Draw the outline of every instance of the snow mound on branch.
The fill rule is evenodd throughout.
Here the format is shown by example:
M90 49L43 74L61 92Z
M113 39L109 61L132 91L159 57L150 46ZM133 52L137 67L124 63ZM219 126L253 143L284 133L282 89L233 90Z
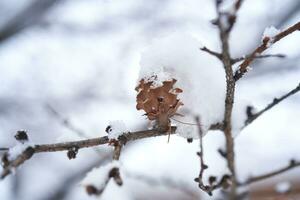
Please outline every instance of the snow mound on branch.
M109 174L112 169L114 168L118 168L120 167L120 163L119 162L114 160L115 161L110 162L103 166L101 166L97 168L92 169L91 171L86 174L85 178L81 181L80 185L85 186L93 186L97 188L97 189L101 189L105 187L109 178Z
M34 145L34 144L30 142L26 142L24 143L17 143L16 145L9 149L8 154L8 158L9 160L13 160L17 158L20 155L29 147L35 146Z
M115 139L117 140L119 136L123 134L128 132L128 130L124 122L120 120L117 120L109 122L109 126L107 128L108 138L111 139Z
M198 116L201 118L201 122L204 133L207 131L212 124L222 121L224 114L224 106L226 86L225 76L225 72L222 66L218 64L212 56L200 50L202 46L201 43L187 34L175 33L167 37L155 40L142 54L140 64L141 68L140 73L139 80L143 79L147 79L158 73L161 78L157 82L162 82L171 77L177 80L175 87L181 88L184 92L178 96L184 104L177 112L185 116L182 117L176 116L177 121L172 120L172 123L177 125L177 133L186 138L198 138L197 126L186 124L188 123L195 124L194 116ZM182 121L187 123L180 123L178 120Z
M274 37L281 32L281 31L277 29L273 26L272 26L265 28L262 39L262 41L266 38L270 38L267 44L267 47L270 47L272 45L274 41Z
M270 26L270 27L265 28L263 35L263 38L266 37L272 38L281 32L279 31L281 30L276 29L274 26Z

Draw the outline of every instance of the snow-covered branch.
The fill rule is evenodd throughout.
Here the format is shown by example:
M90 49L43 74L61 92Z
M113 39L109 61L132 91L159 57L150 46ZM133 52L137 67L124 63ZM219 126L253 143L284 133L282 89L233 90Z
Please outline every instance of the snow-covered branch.
M8 154L5 154L2 160L4 170L1 175L1 179L5 178L8 175L15 169L25 162L27 160L31 158L34 154L39 153L48 152L67 151L67 152L74 148L78 149L85 148L93 147L106 144L109 144L111 140L106 136L101 137L68 142L49 144L42 144L32 145L15 155L16 159L7 159ZM126 144L127 142L146 138L160 136L166 136L166 133L156 129L151 129L153 130L148 130L132 132L126 133L118 137L118 141L123 144ZM170 134L174 134L176 128L172 127ZM4 159L7 162L3 162Z
M270 37L266 35L264 37L261 45L256 48L250 55L250 56L243 61L239 66L239 67L234 76L235 81L238 81L248 70L249 66L255 58L255 57L259 55L263 52L270 47L270 42L273 44L277 42L283 38L294 32L298 30L300 30L300 22L297 22L297 23L283 31L271 37L270 35Z

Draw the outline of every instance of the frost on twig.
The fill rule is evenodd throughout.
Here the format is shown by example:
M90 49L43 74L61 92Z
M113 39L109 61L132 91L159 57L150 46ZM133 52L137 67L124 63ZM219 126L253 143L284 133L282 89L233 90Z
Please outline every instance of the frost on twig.
M118 161L114 161L98 168L95 168L87 174L85 178L82 180L80 184L85 187L86 191L89 195L101 195L109 183L112 178L116 184L120 186L124 183L123 182L120 176L119 167L120 169L120 164Z

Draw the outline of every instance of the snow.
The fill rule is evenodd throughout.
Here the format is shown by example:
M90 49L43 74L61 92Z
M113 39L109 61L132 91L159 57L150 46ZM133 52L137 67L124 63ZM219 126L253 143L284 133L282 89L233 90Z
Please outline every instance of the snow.
M270 47L272 45L274 41L274 37L281 32L280 31L280 30L277 29L273 26L272 26L265 28L265 29L263 33L262 41L266 38L270 38L267 44L267 47Z
M81 181L80 185L85 186L93 185L94 186L98 189L105 187L106 182L109 177L109 173L111 169L120 167L120 163L119 162L114 160L114 161L111 162L97 168L92 169L91 171L86 174L85 178Z
M173 119L190 123L195 123L194 120L195 116L200 116L203 130L205 133L212 124L222 121L224 113L225 90L226 86L225 79L225 74L224 70L220 64L216 62L212 56L199 50L201 43L187 33L181 33L175 32L168 36L155 39L152 43L142 54L140 64L141 67L139 79L151 77L155 74L159 75L159 77L171 77L176 79L177 81L174 87L178 87L183 90L183 94L179 94L179 98L185 104L179 109L178 113L183 114L184 117L177 116ZM184 124L173 121L171 122L178 126L177 133L181 136L187 138L198 138L197 126Z
M143 78L146 83L148 82L152 82L151 87L152 88L154 88L162 86L164 81L171 81L172 79L171 75L163 70L159 69L161 70L155 71L150 71L144 74Z
M119 136L127 132L129 132L124 122L120 120L114 120L116 121L111 121L109 124L108 129L107 127L108 137L110 139L115 139L117 140Z
M8 154L8 158L9 160L13 160L15 159L27 149L28 147L33 146L34 146L33 143L29 142L25 142L23 143L18 143L13 147L9 149Z
M276 184L275 188L276 192L280 193L281 194L288 193L286 192L290 191L291 187L291 183L289 182L278 182L280 183Z
M265 28L263 35L263 38L267 37L272 38L278 34L279 32L280 34L280 30L276 29L274 26L270 26L270 27Z

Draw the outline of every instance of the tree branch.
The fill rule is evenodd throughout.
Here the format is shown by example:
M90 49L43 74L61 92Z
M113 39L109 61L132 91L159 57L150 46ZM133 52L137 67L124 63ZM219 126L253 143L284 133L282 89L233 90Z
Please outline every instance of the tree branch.
M201 126L199 117L196 117L197 126L198 126L199 139L200 143L199 141L200 152L197 152L198 157L199 155L200 161L200 171L198 177L194 179L196 183L197 181L198 183L198 185L201 190L205 192L210 196L212 196L212 192L217 189L221 188L226 189L230 184L231 180L231 176L230 176L226 174L223 176L219 182L217 182L217 178L214 176L210 176L209 179L209 185L205 185L203 181L203 177L204 171L209 167L204 163L204 159L203 157L204 153L203 144L203 132Z
M246 121L244 126L243 128L250 124L251 123L259 117L264 113L272 108L278 104L282 101L291 96L295 94L300 91L300 82L297 87L290 91L286 94L278 98L274 98L272 102L268 104L265 108L258 112L254 114L251 114Z
M255 182L261 181L275 176L290 170L292 169L300 166L300 162L299 161L291 160L289 164L286 166L277 170L272 171L262 175L251 177L249 179L244 182L237 184L240 186L245 186L251 184Z
M72 124L69 119L61 115L54 107L49 104L46 104L45 106L48 111L56 118L57 118L60 123L61 124L66 128L75 133L79 136L83 138L87 138L87 136L84 132L84 131L81 130Z
M8 21L0 31L0 43L3 42L8 39L17 34L26 28L27 28L36 24L39 23L44 14L57 3L62 0L45 0L41 1L39 0L35 0L28 6L10 20Z
M3 167L3 171L0 177L2 179L4 178L12 172L12 170L13 170L22 164L27 160L28 160L34 155L35 151L36 150L32 147L28 147L27 149L14 160L13 161L9 161L6 166Z
M267 49L268 49L270 45L269 46L270 39L273 44L277 42L288 35L300 29L300 21L292 26L281 32L272 38L267 38L269 37L264 38L263 43L252 52L249 57L244 60L239 66L239 68L236 72L234 76L235 81L237 81L248 71L248 67L255 58L255 56L257 56L259 55Z
M259 55L254 57L254 59L270 58L271 57L284 58L287 56L283 54L266 54L264 55ZM237 58L231 59L231 63L234 64L238 62L243 61L249 58L252 55L249 55L245 56Z
M4 178L11 173L11 170L16 168L32 157L36 153L51 152L64 151L68 151L73 148L77 148L78 149L97 146L110 143L110 142L107 136L82 140L76 141L59 143L51 144L46 144L36 145L27 149L14 160L9 162L9 164L5 167L1 177L2 180ZM126 133L118 137L118 141L122 143L122 144L126 144L127 142L145 138L168 135L167 134L156 129L152 129L154 130L149 130L132 132ZM177 127L172 127L170 134L174 134Z
M230 33L235 24L236 20L236 15L242 3L242 0L237 0L234 5L233 12L229 11L229 12L220 11L220 7L223 1L221 0L216 0L216 6L217 18L215 22L219 30L219 36L221 41L222 51L222 60L226 75L226 91L225 108L224 119L223 123L224 125L223 129L226 141L226 148L227 164L229 169L231 173L232 183L230 197L230 199L235 199L236 195L236 180L234 158L234 141L232 137L232 130L231 119L234 100L235 87L235 83L232 66L229 45L229 39Z
M205 47L203 47L199 49L205 52L209 53L209 54L214 56L220 60L222 60L222 54L211 50L204 46Z

